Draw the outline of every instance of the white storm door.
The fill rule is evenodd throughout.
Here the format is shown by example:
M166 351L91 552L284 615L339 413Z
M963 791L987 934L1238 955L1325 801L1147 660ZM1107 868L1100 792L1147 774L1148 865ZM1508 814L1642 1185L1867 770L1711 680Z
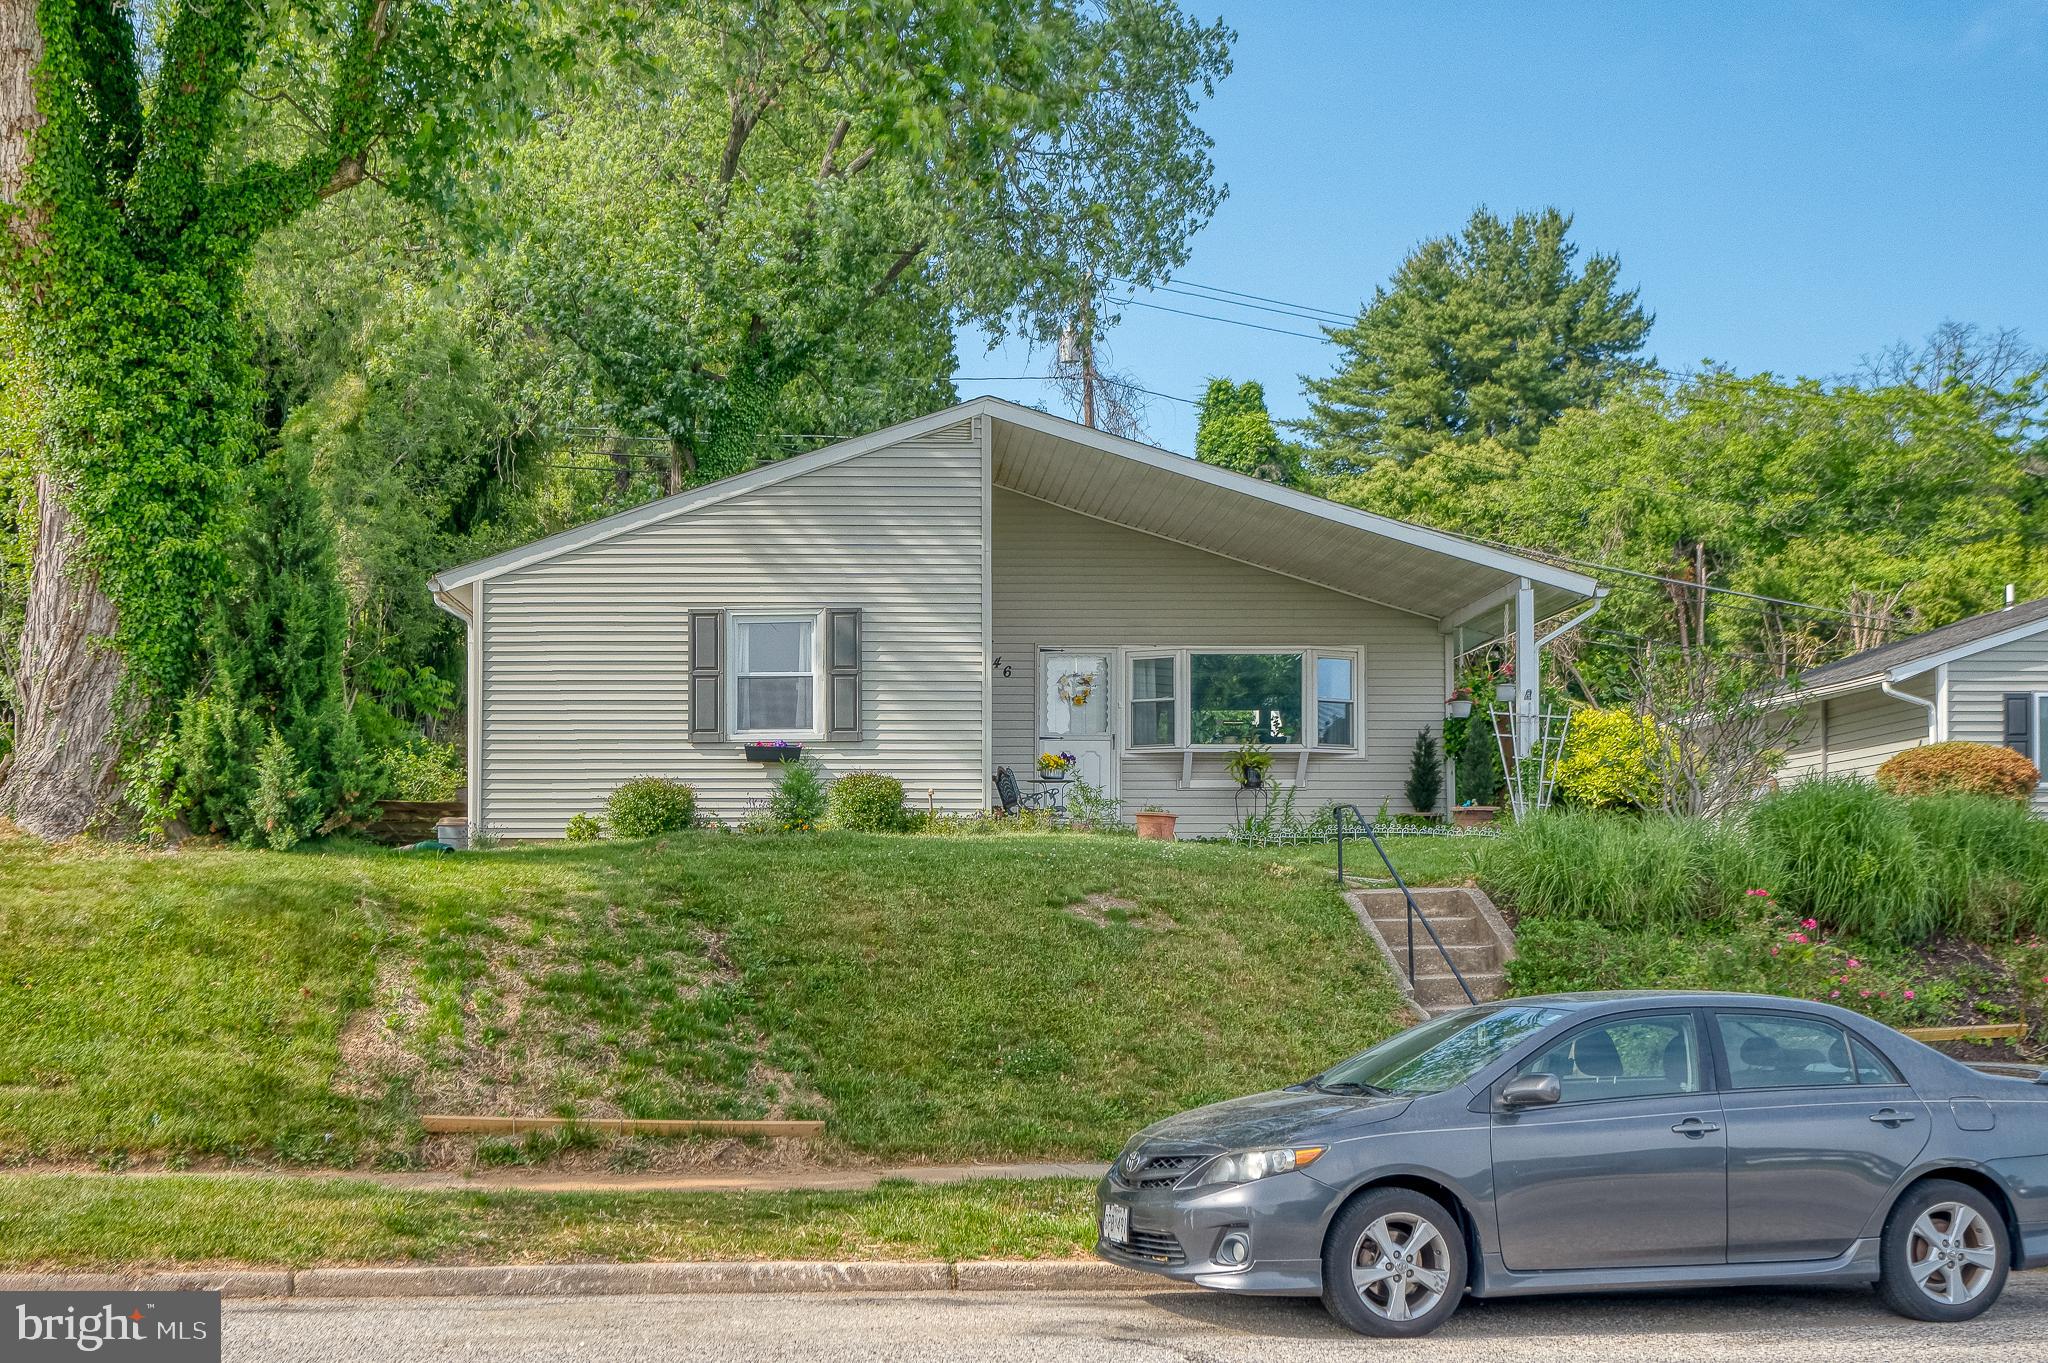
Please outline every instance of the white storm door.
M1071 754L1075 759L1074 777L1112 798L1117 795L1118 785L1114 650L1066 650L1044 649L1039 652L1039 752Z

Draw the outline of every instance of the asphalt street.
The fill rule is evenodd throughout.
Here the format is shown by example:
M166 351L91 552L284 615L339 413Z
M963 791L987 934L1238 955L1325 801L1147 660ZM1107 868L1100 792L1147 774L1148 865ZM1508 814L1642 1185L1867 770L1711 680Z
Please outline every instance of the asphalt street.
M1614 1363L1709 1359L1801 1363L1805 1360L2028 1360L2048 1358L2048 1272L2016 1276L1999 1305L1976 1322L1958 1326L1919 1325L1888 1314L1868 1290L1817 1289L1566 1298L1468 1304L1432 1338L1400 1343L1363 1340L1335 1327L1315 1302L1233 1299L1202 1293L949 1293L229 1302L224 1329L227 1359L243 1363L399 1363L403 1360L489 1359L497 1363L636 1363L641 1360L887 1360L903 1363L956 1363L963 1360L1100 1360L1104 1363L1286 1363L1351 1355L1481 1363Z

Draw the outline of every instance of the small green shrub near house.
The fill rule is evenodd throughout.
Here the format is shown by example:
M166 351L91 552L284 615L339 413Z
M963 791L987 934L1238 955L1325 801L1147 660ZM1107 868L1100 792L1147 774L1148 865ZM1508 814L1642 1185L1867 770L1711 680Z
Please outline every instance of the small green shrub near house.
M831 784L828 795L828 819L835 828L860 832L894 832L902 829L905 822L903 806L904 788L899 780L876 772L856 771L844 775Z
M2026 801L2040 782L2041 773L2035 764L2019 753L1999 745L1956 741L1916 746L1895 755L1876 771L1876 784L1888 792L1906 797L1939 794L1974 794Z
M437 744L423 738L416 738L403 746L390 748L382 754L391 799L410 801L440 801L452 799L465 780L461 753L455 744Z
M607 803L606 821L613 835L620 838L640 838L675 832L691 827L694 821L696 796L693 786L670 778L647 776L629 780L615 789Z
M565 839L571 842L587 842L599 840L602 832L600 821L587 813L578 813L569 819L565 828Z
M1555 778L1563 797L1575 804L1599 808L1656 808L1661 802L1662 788L1653 760L1657 750L1655 721L1629 710L1585 708L1573 713Z
M821 770L813 761L801 760L785 763L768 807L769 819L772 831L789 832L807 832L816 830L826 817L829 800L827 786Z

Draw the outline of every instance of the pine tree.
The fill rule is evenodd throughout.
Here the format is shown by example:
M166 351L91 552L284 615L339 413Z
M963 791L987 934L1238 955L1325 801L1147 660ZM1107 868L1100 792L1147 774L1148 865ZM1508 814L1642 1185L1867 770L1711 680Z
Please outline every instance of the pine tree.
M1299 461L1293 450L1282 442L1267 408L1262 385L1255 381L1235 383L1225 378L1211 378L1201 405L1195 444L1196 457L1203 462L1283 483L1293 482L1299 475Z
M1456 794L1460 801L1478 804L1493 804L1500 786L1499 767L1495 751L1496 737L1490 721L1475 715L1467 724L1456 767Z
M1405 794L1412 807L1419 813L1426 815L1434 811L1441 797L1443 767L1435 735L1427 727L1419 731L1411 753L1411 769L1405 785Z

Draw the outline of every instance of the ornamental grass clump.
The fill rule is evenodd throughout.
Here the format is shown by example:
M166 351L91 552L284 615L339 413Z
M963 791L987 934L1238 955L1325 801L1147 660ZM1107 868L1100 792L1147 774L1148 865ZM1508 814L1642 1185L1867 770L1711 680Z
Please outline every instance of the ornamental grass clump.
M1848 777L1805 781L1762 798L1749 813L1748 824L1753 837L1781 866L1776 885L1780 904L1797 915L1813 917L1840 931L1900 941L1922 941L1944 926L1929 875L1928 859L1902 801L1888 795L1869 782Z
M1487 849L1480 864L1480 881L1526 914L1571 916L1616 926L1675 928L1733 912L1743 887L1767 876L1770 868L1737 827L1684 816L1625 816L1593 810L1553 810L1511 825Z
M1904 811L1920 845L1934 902L1943 930L1993 931L2005 935L2048 930L2048 823L2033 817L2025 806L2004 798L1979 795L1941 795L1907 800Z

